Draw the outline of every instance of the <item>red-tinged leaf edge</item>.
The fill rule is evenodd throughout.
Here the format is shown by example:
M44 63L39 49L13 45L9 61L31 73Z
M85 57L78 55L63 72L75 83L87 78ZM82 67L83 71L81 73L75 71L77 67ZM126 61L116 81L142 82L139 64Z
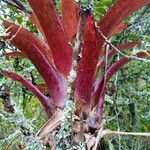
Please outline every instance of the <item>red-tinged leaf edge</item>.
M62 0L62 5L61 3L62 8L62 12L61 19L63 24L69 40L71 42L73 40L73 36L74 38L76 34L79 21L79 4L75 3L74 0Z
M96 28L94 22L93 16L89 15L87 18L85 28L84 35L83 37L84 41L82 53L82 56L77 69L77 77L75 83L75 101L79 109L79 111L81 107L83 111L87 113L91 108L91 92L93 85L94 81L94 77L97 63L99 55L99 51L97 43L97 33Z
M45 43L37 38L35 35L24 28L15 24L11 22L9 22L5 20L4 19L3 24L6 29L9 29L8 32L10 35L6 38L10 39L13 35L14 36L12 42L11 42L14 46L19 47L17 46L21 44L20 43L16 41L20 40L21 37L22 41L25 39L27 39L31 42L34 43L45 57L51 64L55 64L53 62L53 58L51 52L51 51L46 43ZM25 44L24 47L26 46Z
M66 89L67 89L65 80L63 78L56 70L48 61L45 57L41 52L35 43L29 38L27 38L23 37L21 33L19 32L18 31L16 36L12 38L11 43L12 44L17 47L17 48L27 56L34 65L44 80L47 85L51 96L56 106L60 108L64 108L67 98L67 93ZM10 30L13 28L11 28L7 31L12 33L7 37L5 37L5 40L10 39L16 33L15 30Z
M128 28L127 24L126 24L122 22L119 24L111 31L110 36L112 36L119 32L122 32L120 31L124 30Z
M48 98L49 97L47 97L35 86L27 80L19 75L13 72L8 71L4 70L0 70L0 74L7 76L7 77L19 82L20 83L24 85L29 91L36 95L45 109L46 112L49 118L52 116L52 112L54 111L53 105Z
M140 41L136 41L134 42L130 42L124 43L120 45L116 46L117 49L121 51L125 51L123 50L128 49L135 47L136 46L141 46L141 42ZM96 77L97 77L98 73L100 70L104 65L104 60L100 60L97 65ZM109 59L118 53L116 50L112 50L110 51L109 51L108 55L108 59Z
M28 1L32 8L35 14L36 15L41 26L45 36L48 44L51 50L54 60L55 65L59 72L65 76L63 77L67 77L68 76L72 66L72 50L68 43L68 40L67 35L64 29L59 16L53 2L53 0L28 0Z
M25 54L21 53L23 52L17 51L13 51L11 52L6 52L5 54L5 58L8 60L10 60L10 58L17 58L15 57L20 58L26 58Z

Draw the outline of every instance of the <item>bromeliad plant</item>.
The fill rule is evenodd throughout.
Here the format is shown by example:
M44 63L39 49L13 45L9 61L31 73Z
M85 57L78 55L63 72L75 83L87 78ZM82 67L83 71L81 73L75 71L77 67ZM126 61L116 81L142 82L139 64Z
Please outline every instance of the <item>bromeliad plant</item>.
M37 36L26 29L11 22L4 20L3 24L8 34L3 39L4 41L8 41L19 50L6 55L9 56L26 57L32 62L41 76L44 80L50 95L50 97L45 96L39 88L24 78L13 72L5 70L1 70L1 74L21 83L30 91L36 95L42 104L50 120L37 135L42 139L46 133L54 130L58 130L61 121L64 108L67 108L68 101L73 101L75 104L75 109L72 109L71 120L73 127L72 135L79 134L79 139L82 138L85 132L95 131L100 128L101 123L103 122L104 104L105 96L107 92L107 84L110 78L121 68L132 59L136 59L140 60L149 56L149 52L140 52L133 56L128 56L122 53L123 50L128 49L140 44L140 42L129 42L116 46L111 43L111 37L118 32L127 28L127 26L123 21L134 12L145 5L150 3L150 0L117 0L104 17L97 23L94 21L94 17L92 11L92 2L88 1L86 6L85 6L72 0L61 0L61 17L58 13L53 0L27 0L33 11L28 11L19 3L17 7L29 14L29 19L39 30L43 35L44 40L40 40ZM110 66L108 66L109 60L118 53L121 54L121 58ZM100 70L104 70L102 74L99 76ZM79 123L79 131L77 127L74 130L74 126L78 126Z

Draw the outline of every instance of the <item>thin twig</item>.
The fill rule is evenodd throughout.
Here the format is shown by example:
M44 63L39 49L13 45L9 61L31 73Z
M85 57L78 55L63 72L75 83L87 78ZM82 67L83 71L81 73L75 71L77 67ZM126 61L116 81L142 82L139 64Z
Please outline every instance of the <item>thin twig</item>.
M103 126L98 132L98 134L95 141L94 149L92 150L96 150L99 142L103 136L102 132L103 134Z
M121 55L130 59L132 59L141 61L145 61L145 59L139 58L135 56L129 56L123 53L116 47L110 42L109 41L107 37L103 34L99 27L97 27L98 31L105 40L106 43L108 44Z
M103 128L99 128L101 129L98 131L97 137L95 137L95 142L93 142L93 150L96 150L99 142L100 142L101 139L107 136L117 136L121 135L126 136L137 136L150 137L150 133L135 132L127 132L115 131L107 130L103 130ZM93 135L91 135L92 136L88 139L91 139L93 138ZM87 144L89 141L91 140L88 140Z
M22 28L22 27L21 25L14 35L12 35L12 36L9 40L10 42L15 38Z
M84 130L83 127L84 129L83 124L84 121L83 116L83 111L81 111L80 118L80 131L79 136L82 143L84 140Z
M105 68L104 73L103 84L102 89L100 93L100 97L99 95L100 99L99 102L95 110L96 110L96 114L99 114L100 118L99 116L100 119L99 122L102 118L104 109L104 101L106 84L107 80L106 82L107 78L107 74L108 64L108 51L110 47L109 43L108 45L107 43L105 46L105 58L104 56Z
M115 136L116 134L116 136L120 135L131 136L139 136L150 137L150 133L136 132L129 132L115 131L107 130L103 130L104 134L105 132L104 136Z

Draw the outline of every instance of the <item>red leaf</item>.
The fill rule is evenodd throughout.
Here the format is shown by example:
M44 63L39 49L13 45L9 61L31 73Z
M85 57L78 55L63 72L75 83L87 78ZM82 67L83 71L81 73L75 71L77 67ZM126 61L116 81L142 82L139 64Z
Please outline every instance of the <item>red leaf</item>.
M38 28L36 29L40 29L38 30L43 34L42 28L34 12L32 12L32 13L29 18L29 20Z
M131 59L127 57L123 57L118 61L116 62L108 69L107 74L107 83L111 77L120 69L127 63L132 60L133 59ZM149 58L150 56L150 51L147 51L147 53L143 52L139 52L135 55L139 58Z
M48 61L52 64L53 64L53 60L51 52L47 44L40 40L32 33L22 27L19 26L13 23L6 21L3 22L4 27L9 29L8 32L9 33L10 31L10 35L7 37L5 38L10 39L12 36L13 38L14 39L10 42L15 46L20 50L22 49L26 49L24 48L28 46L26 45L22 45L21 49L18 48L19 47L21 46L21 43L17 41L23 40L21 42L23 43L24 40L28 40L31 43L35 44Z
M48 117L51 117L52 113L51 110L52 112L52 103L50 101L40 90L27 80L19 75L13 72L8 71L4 70L0 70L0 73L14 80L19 82L25 86L28 90L37 96L45 109L45 110L47 113Z
M73 1L75 0L62 0L62 21L66 32L68 36L69 41L71 42L73 37L76 35L78 23L79 21L79 6L78 4Z
M150 0L118 0L114 6L112 6L112 7L104 17L100 23L99 22L99 26L101 30L106 37L110 36L111 33L120 23L134 12L145 5L150 3Z
M68 39L61 22L60 19L60 18L57 13L57 11L53 3L53 0L28 0L34 12L38 19L43 31L46 38L48 44L52 52L52 53L56 67L65 77L68 76L71 69L72 61L72 50L68 43Z
M9 60L10 60L10 58L14 57L14 58L18 57L17 58L19 57L20 58L26 58L26 57L22 52L18 51L13 51L11 52L6 52L5 55L6 59Z
M87 120L89 125L90 126L94 128L96 128L101 122L103 117L104 109L105 93L105 89L104 91L100 90L103 88L104 82L104 77L105 79L104 75L100 80L97 80L97 83L94 90L94 102L96 106L94 109L94 111L89 117ZM112 76L113 75L121 68L127 63L131 60L132 59L130 59L126 57L122 57L122 58L111 66L107 71L107 75L106 80L107 83ZM150 57L150 51L146 52L148 53L142 52L137 53L137 57L142 58L146 58Z
M113 31L121 22L128 17L134 12L145 5L150 3L150 0L119 0L113 5L108 12L99 23L99 28L103 34L104 36L109 37ZM98 37L99 43L99 48L102 49L102 47L105 41L101 34L100 36L99 34L99 39ZM101 50L100 56L102 56L102 52Z
M135 46L140 46L141 44L141 42L137 41L135 42L129 42L122 44L118 46L116 46L117 49L121 51L124 51L122 50L133 48ZM97 70L96 75L97 77L98 73L100 70L104 65L105 61L103 60L101 60L97 65ZM113 50L109 51L108 55L108 59L110 59L110 58L118 53L116 50Z
M97 36L96 29L94 24L94 20L92 16L88 16L85 27L84 36L84 43L82 53L82 57L79 63L79 65L77 71L76 85L75 92L75 99L78 106L81 107L84 102L85 104L85 110L83 111L87 111L90 109L91 97L91 92L93 84L97 61L99 56L99 50L97 44Z
M110 35L112 36L117 33L122 31L123 30L128 28L128 26L124 23L122 22L116 26L112 31Z
M24 34L23 35L21 30L16 30L16 26L12 26L8 31L9 32L11 32L9 37L5 38L7 39L14 35L16 35L12 38L11 43L15 46L27 56L35 66L38 71L45 81L49 89L50 94L55 103L57 107L59 107L63 108L67 99L66 84L66 83L64 80L51 64L48 61L39 49L41 45L40 45L42 42L40 44L35 42L31 35L31 38L26 35L26 33ZM17 35L14 34L17 32Z
M132 60L133 59L131 59L128 57L122 57L122 58L113 64L107 71L107 75L106 82L108 82L111 77L119 70L127 63ZM95 105L97 104L99 100L99 96L101 95L101 90L103 86L104 75L101 79L97 80L96 84L95 82L94 91L94 105ZM149 58L150 56L150 51L146 52L148 53L142 52L140 52L135 55L139 58Z

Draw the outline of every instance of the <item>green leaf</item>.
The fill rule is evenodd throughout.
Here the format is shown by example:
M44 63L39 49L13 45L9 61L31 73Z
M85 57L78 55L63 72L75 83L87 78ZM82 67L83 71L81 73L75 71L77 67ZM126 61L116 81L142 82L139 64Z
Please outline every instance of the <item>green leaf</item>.
M100 14L105 14L106 13L106 9L102 7L97 7L96 10L97 13Z
M23 20L23 16L17 16L16 18L18 23L21 24L22 24Z

